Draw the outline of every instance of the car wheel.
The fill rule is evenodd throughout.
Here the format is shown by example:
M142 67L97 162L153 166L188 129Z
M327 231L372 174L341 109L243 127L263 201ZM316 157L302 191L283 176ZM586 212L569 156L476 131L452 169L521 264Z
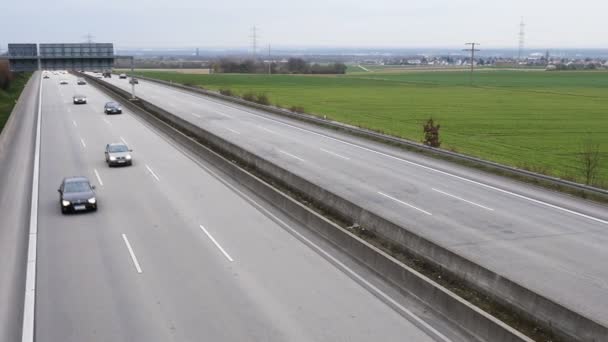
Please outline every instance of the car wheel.
M65 214L63 215L67 214L67 209L65 207L61 207L61 210L62 214Z

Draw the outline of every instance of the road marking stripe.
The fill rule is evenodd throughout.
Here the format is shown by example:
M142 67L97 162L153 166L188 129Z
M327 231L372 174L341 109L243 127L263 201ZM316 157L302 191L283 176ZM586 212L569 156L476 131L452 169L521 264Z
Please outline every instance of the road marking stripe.
M397 157L368 148L351 143L332 137L285 123L275 119L268 118L262 115L251 112L240 108L227 105L220 102L208 99L202 95L198 96L193 94L189 94L186 92L181 92L183 93L206 101L215 103L228 108L236 109L253 116L282 125L335 141L376 154L380 155L428 170L464 181L513 196L552 208L592 220L601 223L608 225L608 221L604 220L588 215L535 199L506 190L473 180L443 171L414 162Z
M320 150L327 153L335 156L346 160L350 160L350 158L348 157L343 156L334 152L320 148Z
M227 128L226 129L236 134L240 134L241 133L237 131L230 128L225 127Z
M378 192L378 194L400 203L406 206L414 209L424 213L430 216L430 215L433 215L429 212L416 207L408 203L402 201L398 199L381 192Z
M234 261L231 257L222 247L213 237L202 225L198 225L201 229L209 238L223 254L230 262L233 262Z
M103 183L101 178L97 170L95 169L94 168L94 172L100 185L103 186Z
M83 147L84 148L86 148L86 144L83 138L80 139L80 140Z
M77 128L77 124L75 120L72 120L72 122L75 128L76 126Z
M201 118L201 116L200 115L195 113L191 113L191 115L197 118Z
M71 112L71 108L68 107L67 110L70 114Z
M145 165L148 170L157 181L160 181L159 177L158 177L152 169L147 164Z
M233 118L232 116L218 111L216 111L216 113L229 118Z
M122 137L120 137L121 141L125 144L128 145L127 141Z
M34 337L35 300L36 298L36 272L37 250L37 236L39 177L40 160L41 132L42 84L42 80L40 77L39 84L38 109L36 127L35 150L33 174L29 228L29 237L28 242L25 289L22 328L22 342L34 342Z
M286 155L301 161L304 162L305 162L305 160L298 157L294 155L289 153L282 150L279 150L279 152Z
M111 124L104 116L102 119L106 124L111 125Z
M258 128L273 134L278 135L282 135L274 131L259 125L256 125L257 128L258 126Z
M462 198L448 193L442 191L434 188L432 188L432 190L445 195L465 202L473 205L490 211L494 211L494 209L484 206L479 204Z
M137 273L142 273L142 270L137 259L131 246L125 234L122 234L122 237L125 243L130 254L132 260L137 271Z

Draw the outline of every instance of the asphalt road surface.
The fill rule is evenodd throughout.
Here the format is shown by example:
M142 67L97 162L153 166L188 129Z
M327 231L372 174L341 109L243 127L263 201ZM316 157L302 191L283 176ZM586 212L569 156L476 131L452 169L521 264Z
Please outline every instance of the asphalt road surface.
M37 342L52 341L324 341L427 341L439 339L437 335L405 318L284 228L272 217L168 142L126 111L123 115L103 115L103 104L110 99L91 86L77 86L72 75L55 75L42 82L42 105L35 334ZM87 176L97 188L98 212L61 215L56 188L65 176ZM110 168L105 164L103 152L106 143L123 141L134 150L133 166ZM72 105L72 96L77 93L88 96L88 105ZM69 79L69 85L58 85L61 78Z
M419 155L275 115L151 82L140 80L135 93L140 97L237 144L334 192L486 267L604 325L608 325L608 224L608 211L606 207L572 197ZM115 78L104 80L127 90L131 89L128 80Z

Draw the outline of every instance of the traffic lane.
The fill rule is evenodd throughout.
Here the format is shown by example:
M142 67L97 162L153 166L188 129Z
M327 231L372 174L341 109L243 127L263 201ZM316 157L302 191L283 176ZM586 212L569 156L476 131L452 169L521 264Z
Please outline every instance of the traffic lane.
M35 327L37 341L72 341L95 340L130 341L134 335L150 341L168 340L169 336L166 332L150 328L162 323L149 307L151 302L142 300L137 281L133 274L131 265L127 263L129 256L120 239L120 227L113 222L111 213L103 210L103 202L99 212L79 215L64 215L60 213L57 189L62 178L71 175L84 175L96 183L88 162L78 142L78 135L68 119L69 114L60 92L55 85L46 85L43 90L43 104L41 128L41 148L38 245ZM104 189L99 187L97 197L105 197Z
M432 226L440 229L428 229L428 225L420 225L414 220L407 222L409 226L423 230L422 234L431 235L436 239L461 251L464 255L493 268L543 293L552 292L563 302L571 303L569 292L574 288L589 294L585 307L592 307L583 311L599 317L604 317L604 309L594 308L595 299L606 294L602 279L606 279L606 271L587 266L584 261L592 257L605 257L600 245L594 241L597 235L602 234L593 223L561 211L547 213L547 207L541 204L515 200L510 195L498 192L495 196L484 198L477 197L474 202L492 208L496 207L504 209L493 218L488 213L471 215L470 210L460 212L453 210L454 204L448 205L449 211L444 215L453 218L448 220L442 219ZM437 195L453 202L460 200L446 194L464 198L476 198L478 191L471 190L476 187L449 177L444 179ZM498 244L502 245L501 250L513 254L512 262L504 262L504 258L499 255L487 257L493 250L483 246ZM403 223L405 207L400 211L390 207L386 216ZM560 238L560 243L568 248L554 249L545 244L546 240L553 241ZM554 282L545 282L546 277L529 276L534 275L545 274L549 272ZM372 203L377 199L366 197L363 202ZM378 205L379 212L387 211L384 205ZM231 139L237 141L243 137L231 135ZM387 163L386 159L378 158L378 162ZM482 189L488 194L494 190ZM300 160L308 158L299 154ZM436 204L436 200L425 201ZM548 263L556 267L545 267ZM558 287L554 286L555 282L562 285ZM485 205L490 200L493 205ZM416 215L416 220L424 220ZM185 108L188 112L194 108ZM578 257L572 258L572 252ZM576 307L581 303L572 303ZM299 163L296 158L292 163ZM468 203L457 203L462 206ZM475 243L481 244L476 248Z
M299 339L298 336L305 336L309 340L331 340L336 336L350 336L354 340L365 340L378 334L391 341L396 336L411 336L415 338L424 338L418 330L362 288L284 231L271 221L231 192L226 193L230 200L217 200L226 191L225 187L210 177L211 183L196 184L206 175L196 166L155 135L128 125L131 120L129 115L123 115L124 120L112 121L112 128L117 135L124 136L129 132L128 141L147 158L155 159L152 163L162 179L155 183L176 210L185 211L194 204L193 213L209 213L198 217L183 227L186 238L180 245L206 238L195 224L200 221L223 244L243 270L237 269L235 275L239 277L239 285L245 293L255 301L254 307L263 308L264 314L257 313L256 317L268 317L287 329L281 335ZM302 279L299 273L308 269L311 274L321 274L310 280ZM310 293L299 293L303 283L318 289ZM281 250L284 255L277 251L268 251L268 245L285 245ZM328 298L334 298L340 305L327 305ZM186 263L189 270L205 267ZM156 256L159 264L171 258ZM209 259L189 256L181 259L186 260ZM134 137L133 132L139 132L149 137ZM183 312L184 304L175 309L176 314ZM269 265L269 259L279 263L281 270L276 264ZM271 241L259 241L262 234ZM157 241L169 241L175 238L171 236ZM302 250L308 254L300 255L293 252ZM139 254L146 256L146 245ZM225 238L225 232L231 232L231 237ZM143 259L150 259L156 255L149 255ZM193 301L191 295L184 300ZM230 307L228 299L223 305ZM367 303L363 307L357 301ZM189 180L181 183L174 180ZM254 331L264 331L269 329L265 328ZM230 246L236 241L236 248ZM321 318L318 312L325 312ZM111 116L115 120L121 116ZM348 317L345 313L350 313L353 317ZM140 123L133 121L135 127Z
M434 168L454 175L479 181L492 186L509 189L517 193L587 214L601 218L608 219L608 214L603 206L566 195L478 171L473 169L412 153L408 153L400 149L372 142L349 135L293 120L278 117L268 113L230 103L223 103L219 100L209 98L155 83L141 80L139 86L142 90L142 94L153 91L155 100L170 97L172 101L158 102L162 105L175 107L179 111L180 105L205 105L199 110L206 110L209 115L221 114L226 118L238 118L238 122L244 122L251 120L256 126L261 121L268 125L273 125L272 129L291 129L285 137L293 137L299 132L308 135L312 134L318 137L322 135L342 141L337 144L350 151L359 154L366 149L376 157L392 163L396 161L393 156ZM429 178L435 175L445 178L445 174L430 171ZM127 86L122 82L111 82L122 87ZM347 144L354 144L360 147L356 147ZM473 184L464 182L467 186ZM295 140L301 140L301 136Z

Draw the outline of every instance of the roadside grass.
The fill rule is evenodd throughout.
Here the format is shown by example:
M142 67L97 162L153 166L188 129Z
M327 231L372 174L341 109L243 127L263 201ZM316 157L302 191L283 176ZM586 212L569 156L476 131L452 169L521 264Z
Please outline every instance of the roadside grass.
M571 71L559 72L498 70L484 69L474 74L474 86L469 86L469 73L462 71L383 73L377 71L342 75L254 75L230 74L192 75L153 71L139 71L145 76L187 84L194 84L211 90L230 89L236 96L249 92L266 94L272 104L279 104L284 107L300 106L312 114L416 141L422 141L422 123L431 116L441 124L442 148L509 165L581 182L583 178L578 154L583 140L592 139L600 144L601 162L595 186L608 187L608 71Z
M0 89L0 133L8 119L15 104L24 87L32 73L19 73L21 74L16 74L15 78L12 82L8 90L4 90Z

